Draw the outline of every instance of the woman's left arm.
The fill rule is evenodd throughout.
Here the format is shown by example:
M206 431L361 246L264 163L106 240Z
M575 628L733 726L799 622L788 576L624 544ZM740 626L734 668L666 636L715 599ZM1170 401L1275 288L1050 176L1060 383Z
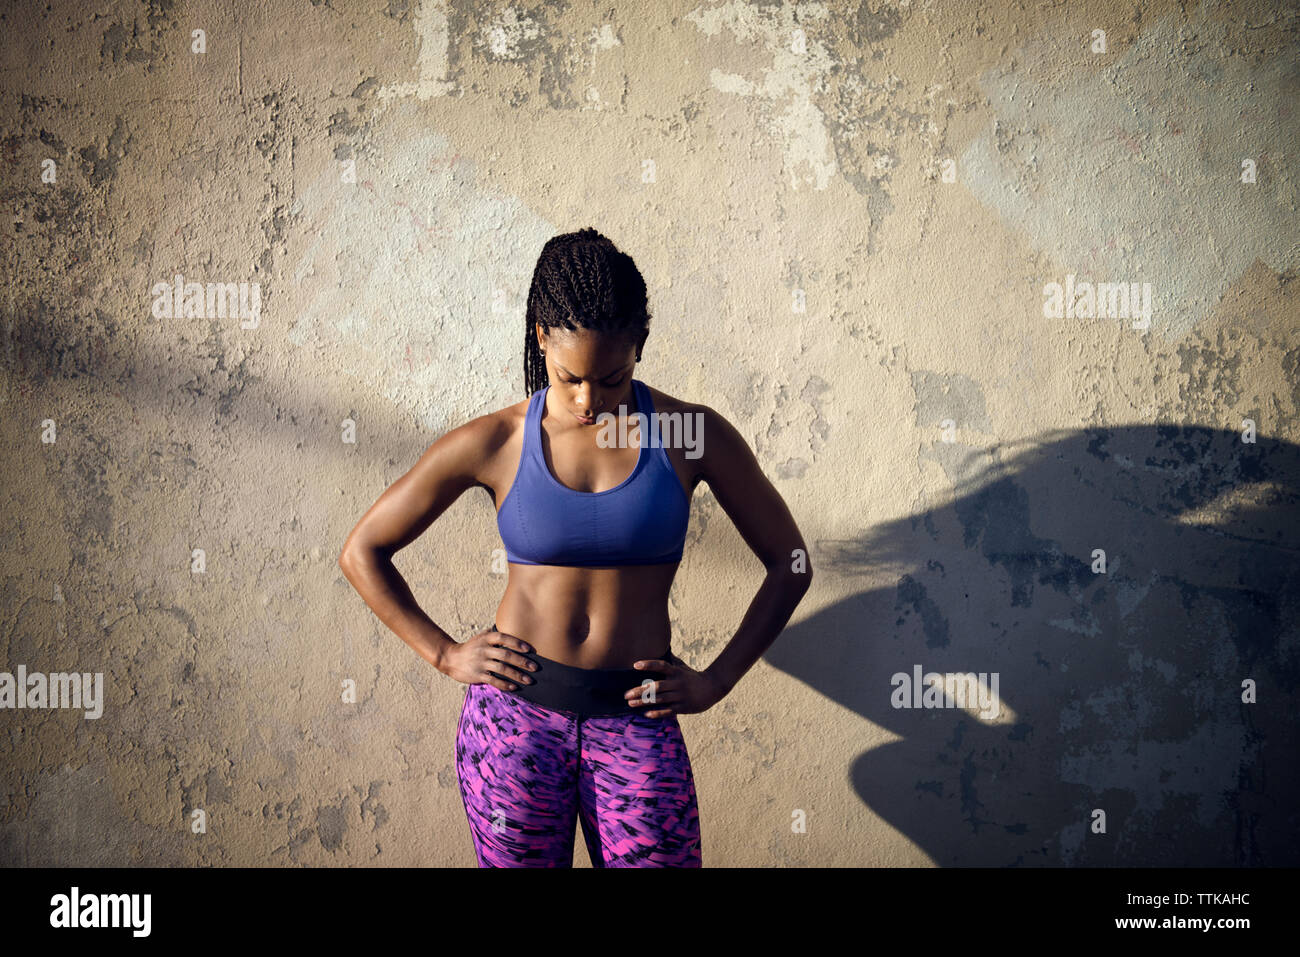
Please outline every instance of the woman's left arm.
M732 639L704 672L719 684L725 696L778 637L811 584L812 568L804 540L783 498L762 471L758 461L740 433L721 415L706 406L703 412L703 452L700 458L701 476L742 537L766 569L766 575Z
M637 688L627 695L633 706L648 705L647 713L652 717L703 710L727 695L780 634L811 584L812 570L804 540L782 497L761 470L758 461L741 435L724 417L708 407L700 407L703 417L703 436L700 473L742 537L766 569L766 575L733 637L714 661L701 673L686 668L687 674L704 676L706 688L695 689L698 678L665 682L667 695L638 701ZM673 666L667 669L670 678L681 676L683 669ZM634 663L637 668L653 668L659 663L648 661ZM652 710L655 704L667 704L664 710Z

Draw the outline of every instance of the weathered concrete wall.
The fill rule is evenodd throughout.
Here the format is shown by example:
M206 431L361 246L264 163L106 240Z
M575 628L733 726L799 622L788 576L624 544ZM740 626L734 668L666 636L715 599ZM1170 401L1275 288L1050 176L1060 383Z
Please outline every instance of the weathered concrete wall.
M0 19L4 217L0 643L5 670L103 672L103 716L57 709L0 712L4 791L0 859L7 864L474 864L451 749L464 687L436 673L371 615L334 564L341 543L364 509L448 427L522 398L522 308L537 252L554 233L595 225L636 258L656 314L639 376L665 391L714 406L744 431L813 546L817 579L789 630L723 703L682 720L696 771L707 865L1296 864L1300 351L1298 296L1296 4L782 2L469 4L437 2L71 3L9 5ZM464 637L489 624L503 585L490 503L468 495L397 561L433 620ZM703 668L729 639L759 582L760 566L702 485L672 603L678 654ZM892 674L996 672L1001 711L894 708ZM1150 292L1150 320L1045 314L1049 286L1068 282L1134 283ZM153 287L182 281L248 283L245 315L159 314Z

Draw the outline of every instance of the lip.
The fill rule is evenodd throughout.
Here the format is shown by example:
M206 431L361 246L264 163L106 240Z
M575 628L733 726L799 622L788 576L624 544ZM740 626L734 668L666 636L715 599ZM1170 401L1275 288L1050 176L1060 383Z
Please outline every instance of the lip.
M576 419L583 424L594 424L596 420L595 417L586 418L579 416L575 413L574 415Z

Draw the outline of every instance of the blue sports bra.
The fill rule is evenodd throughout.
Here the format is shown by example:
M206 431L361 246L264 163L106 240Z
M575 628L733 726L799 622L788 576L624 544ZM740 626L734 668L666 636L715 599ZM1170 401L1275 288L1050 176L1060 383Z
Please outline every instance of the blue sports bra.
M681 560L691 504L652 423L653 419L641 419L639 456L633 472L618 486L601 492L584 492L568 488L552 475L543 457L541 419L550 385L532 393L527 410L522 454L513 483L496 517L508 561L515 564L599 567L667 563ZM647 388L640 380L632 379L639 412L654 416L653 402Z

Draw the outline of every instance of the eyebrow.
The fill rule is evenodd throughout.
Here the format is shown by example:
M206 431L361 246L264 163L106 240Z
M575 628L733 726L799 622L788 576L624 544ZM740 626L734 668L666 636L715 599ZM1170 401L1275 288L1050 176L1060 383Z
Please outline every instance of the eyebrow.
M626 363L609 373L596 377L597 379L602 380L609 377L617 372L622 371L626 368ZM571 376L575 376L577 375L561 365L557 361L555 364L561 371Z

